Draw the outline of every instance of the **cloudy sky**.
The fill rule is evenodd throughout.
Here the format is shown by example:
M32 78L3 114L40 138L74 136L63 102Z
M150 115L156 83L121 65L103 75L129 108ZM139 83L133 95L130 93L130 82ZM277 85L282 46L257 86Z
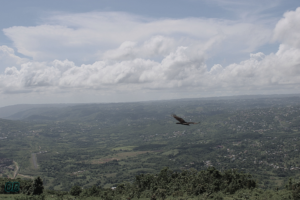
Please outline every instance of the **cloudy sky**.
M28 103L73 103L137 101L184 98L260 94L283 94L300 93L300 0L159 0L53 0L49 1L31 0L1 0L0 13L0 106Z

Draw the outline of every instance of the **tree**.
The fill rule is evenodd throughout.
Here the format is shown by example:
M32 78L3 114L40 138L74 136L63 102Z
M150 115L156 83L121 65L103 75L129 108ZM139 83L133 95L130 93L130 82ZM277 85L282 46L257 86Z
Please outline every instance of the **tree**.
M29 181L19 184L21 185L20 188L22 193L28 195L39 195L43 193L43 188L44 190L43 183L43 182L40 177L37 177L33 182Z
M39 177L37 177L34 181L33 185L32 186L33 189L32 194L35 195L39 195L43 193L43 188L44 190L43 183L43 182L41 178Z
M82 191L81 187L77 185L75 185L71 188L70 193L72 196L79 196Z

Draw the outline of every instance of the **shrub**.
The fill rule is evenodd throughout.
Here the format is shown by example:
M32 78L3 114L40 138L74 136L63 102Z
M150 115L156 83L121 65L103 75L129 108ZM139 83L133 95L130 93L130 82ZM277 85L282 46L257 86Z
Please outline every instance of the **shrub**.
M34 195L38 195L42 194L44 189L43 184L43 182L40 177L37 177L34 181L32 187L32 194Z
M76 185L72 187L70 191L70 194L73 196L79 196L82 191L81 187Z

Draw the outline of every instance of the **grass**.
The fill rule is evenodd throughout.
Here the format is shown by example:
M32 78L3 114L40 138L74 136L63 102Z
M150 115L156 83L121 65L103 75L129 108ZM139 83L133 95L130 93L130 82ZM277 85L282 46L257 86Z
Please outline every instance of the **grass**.
M130 157L135 157L141 154L144 154L148 152L150 153L152 151L137 151L135 152L123 152L117 153L113 155L107 156L100 159L94 159L90 161L84 161L86 162L90 162L92 164L102 164L113 160L117 160L126 159Z
M124 146L120 147L117 147L112 149L113 152L115 149L115 151L124 150L132 151L136 146Z
M173 149L175 150L172 150L162 153L162 155L167 155L165 156L170 155L174 155L174 156L178 154L179 152L179 150L177 149Z

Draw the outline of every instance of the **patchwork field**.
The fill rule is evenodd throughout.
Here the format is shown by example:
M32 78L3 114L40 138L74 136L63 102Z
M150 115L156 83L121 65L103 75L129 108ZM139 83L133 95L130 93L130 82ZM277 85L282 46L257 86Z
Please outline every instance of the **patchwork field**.
M31 179L38 176L42 176L46 189L68 190L75 184L85 188L94 185L105 187L112 187L124 182L133 181L135 176L142 173L156 173L166 166L173 170L178 171L194 168L198 170L203 170L210 166L223 170L235 168L253 175L261 188L284 188L290 176L296 180L300 180L300 162L298 154L300 143L299 131L300 117L299 97L296 98L269 98L225 100L194 100L142 103L132 104L92 105L85 105L38 113L40 115L50 117L56 120L30 120L18 121L0 120L1 132L7 133L7 139L0 140L1 148L0 156L13 159L17 164L4 166L1 172L3 176L13 177L18 172L16 177ZM187 126L177 125L175 119L171 117L171 113L175 113L188 121L201 121L201 124ZM65 118L60 116L70 116Z

